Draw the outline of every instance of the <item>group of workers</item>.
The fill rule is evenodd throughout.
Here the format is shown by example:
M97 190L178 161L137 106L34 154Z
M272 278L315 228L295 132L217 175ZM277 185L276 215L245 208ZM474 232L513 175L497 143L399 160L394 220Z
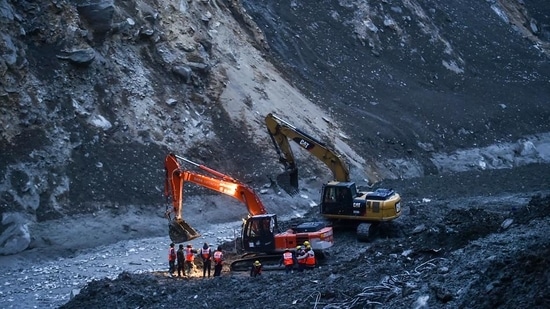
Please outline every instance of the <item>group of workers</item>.
M315 254L309 242L310 241L305 241L302 246L297 246L295 251L292 251L288 248L283 252L282 257L279 262L279 266L284 265L286 273L292 273L295 268L296 268L298 272L302 272L305 270L311 270L315 268L317 263L316 262ZM261 275L263 267L260 261L256 260L251 267L250 276L255 277Z
M305 241L302 246L297 246L295 251L291 251L290 249L286 249L280 261L280 265L284 265L286 273L291 273L296 267L299 272L306 270L314 269L316 265L316 261L315 254L309 242L310 241Z
M196 256L202 260L203 270L203 278L210 277L211 273L212 261L214 264L214 277L220 276L222 270L224 257L221 246L218 246L216 250L212 250L206 241L201 249L198 250L194 249L191 244L188 244L185 249L183 244L179 244L179 249L175 252L175 244L171 242L168 255L169 267L169 276L173 277L177 271L177 277L191 276L194 266L194 261Z
M211 266L214 261L214 272L213 276L217 277L221 275L224 260L221 246L218 246L216 250L212 251L209 245L205 242L202 248L198 250L194 249L190 243L184 248L183 244L179 244L179 249L175 252L175 243L170 244L168 259L169 263L169 276L173 277L177 269L177 277L187 276L191 276L194 265L194 260L197 255L202 260L203 270L203 278L210 277ZM279 265L284 265L286 273L291 273L295 268L299 272L314 269L316 265L316 261L315 254L309 242L305 241L302 246L297 246L295 252L287 248L283 253ZM252 265L250 273L251 278L261 275L263 267L258 259Z

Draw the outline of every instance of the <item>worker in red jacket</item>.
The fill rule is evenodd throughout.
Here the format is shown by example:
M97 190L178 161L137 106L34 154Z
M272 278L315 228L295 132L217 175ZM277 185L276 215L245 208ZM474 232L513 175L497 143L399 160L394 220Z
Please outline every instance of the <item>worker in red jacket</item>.
M288 275L288 273L292 273L292 271L296 261L296 258L294 254L287 248L284 252L279 264L279 265L283 265L283 263L285 267L285 271Z
M205 278L206 274L207 273L208 273L208 277L210 277L211 271L211 261L212 253L211 249L208 244L208 243L205 242L199 253L202 259L203 263L203 278Z
M221 275L221 273L223 265L223 254L221 246L218 246L216 252L215 250L213 254L214 268L214 277L217 277Z
M256 260L253 264L250 272L250 276L253 277L260 276L262 272L262 265L259 260Z
M169 249L168 257L169 265L169 277L173 277L173 275L175 271L176 253L175 248L174 249L175 244L173 243L171 243Z

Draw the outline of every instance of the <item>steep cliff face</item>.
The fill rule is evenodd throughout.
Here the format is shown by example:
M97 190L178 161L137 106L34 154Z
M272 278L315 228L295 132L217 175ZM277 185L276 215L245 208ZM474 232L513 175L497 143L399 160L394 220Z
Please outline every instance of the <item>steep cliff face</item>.
M279 1L275 3L251 1L233 1L67 1L35 2L0 0L1 36L0 83L0 203L3 219L0 253L9 254L25 249L32 241L26 224L123 205L152 205L161 202L163 177L162 158L170 150L186 155L260 186L277 167L262 125L263 114L274 111L309 129L343 151L354 168L354 178L375 181L390 178L416 177L443 171L457 155L451 152L507 141L512 155L486 151L489 163L497 168L516 164L516 153L524 153L541 162L549 161L537 140L525 145L525 135L549 132L548 4L542 0L523 4L510 1L463 1L443 4L426 1L387 1L373 3L348 1ZM461 166L479 167L479 154L465 157ZM305 177L319 171L318 163L306 163ZM277 60L279 71L263 58ZM300 88L311 100L292 87Z
M30 222L58 218L75 213L90 212L118 205L150 205L159 202L162 182L162 159L169 149L185 150L208 141L215 144L216 135L212 127L212 116L224 113L218 101L220 83L225 79L213 56L212 40L208 33L210 22L217 22L211 13L215 8L206 2L169 2L150 3L130 1L62 1L46 2L2 1L2 63L1 104L0 169L4 177L0 182L0 202L4 216L10 215L12 221ZM14 217L12 213L23 214Z

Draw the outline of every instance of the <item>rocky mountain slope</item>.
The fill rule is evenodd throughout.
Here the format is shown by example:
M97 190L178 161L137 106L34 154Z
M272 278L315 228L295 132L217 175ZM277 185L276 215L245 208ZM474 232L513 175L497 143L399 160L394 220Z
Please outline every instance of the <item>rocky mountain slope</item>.
M442 212L430 213L437 224L427 231L441 233L452 219L455 203L470 220L469 206L476 210L486 205L503 215L491 217L495 233L504 219L513 217L511 209L523 209L532 195L548 192L550 151L549 23L550 5L542 0L525 2L509 0L439 2L426 0L378 1L255 1L199 0L113 1L62 0L43 2L0 0L0 127L0 208L2 213L0 255L31 254L40 250L74 250L143 237L166 236L165 225L130 227L135 215L146 223L151 211L164 211L162 159L170 151L223 171L260 189L281 170L262 123L264 115L273 111L337 148L351 165L352 178L360 185L392 186L402 194L406 208L423 205L424 199L433 199ZM419 219L413 216L402 223L407 232L386 244L359 245L344 236L342 244L364 248L354 259L335 258L345 270L362 273L353 266L379 252L382 257L403 253L395 248L418 245L407 242ZM298 150L302 192L315 201L320 183L331 177L326 168ZM188 216L197 222L221 222L229 212L203 212L203 204L224 204L201 190L189 190ZM90 236L71 240L50 234L45 226L71 218L90 224ZM516 227L521 235L537 224L535 241L520 248L506 246L511 253L533 249L546 230L546 211ZM276 193L266 201L270 211L286 216L310 202L288 198L289 208ZM454 263L463 264L468 252L482 245L465 244L442 251L457 257ZM525 263L546 264L544 244ZM440 295L436 287L428 294L405 294L407 307L427 295ZM451 295L464 307L475 307L469 298L460 298L459 282ZM508 233L506 240L494 240L496 244L521 241ZM508 280L506 275L493 282L489 292ZM433 306L445 306L439 296L426 301ZM162 298L144 307L168 307ZM508 256L498 254L494 265L504 265ZM113 214L122 218L120 224L108 223ZM478 272L499 273L489 265ZM417 266L429 260L426 255L420 255ZM547 294L535 299L547 305ZM385 273L376 267L368 276ZM333 267L322 275L333 278ZM520 193L522 203L510 202ZM342 308L355 306L351 303L338 303ZM394 275L403 267L384 272ZM544 198L535 203L545 209ZM381 282L375 275L369 285ZM489 258L480 252L477 261ZM232 286L237 279L225 279ZM231 221L244 213L234 213Z
M2 55L0 168L4 176L0 183L3 222L2 251L5 255L26 249L35 238L28 236L29 224L119 206L148 206L159 202L163 155L172 150L255 183L262 183L277 169L262 123L263 115L275 111L332 144L346 156L352 167L353 178L371 182L483 168L508 168L533 162L548 162L548 35L548 5L543 1L526 3L511 1L461 1L452 5L414 1L370 3L347 1L329 1L310 6L307 1L248 2L214 1L61 1L38 3L2 0L1 6L3 30ZM317 161L303 169L304 177L326 173ZM271 59L280 69L276 70L265 59Z

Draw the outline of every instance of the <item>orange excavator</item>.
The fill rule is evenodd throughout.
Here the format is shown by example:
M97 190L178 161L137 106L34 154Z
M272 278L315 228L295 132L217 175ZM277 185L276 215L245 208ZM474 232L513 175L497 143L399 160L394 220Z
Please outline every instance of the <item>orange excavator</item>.
M333 180L323 185L320 204L320 214L331 221L345 221L357 223L357 238L361 241L368 241L375 233L377 225L381 222L392 221L401 215L401 196L392 189L379 188L373 191L363 192L358 191L355 182L350 181L349 168L341 156L327 145L282 119L271 113L264 118L268 131L279 157L279 161L285 166L285 172L277 177L278 183L282 184L281 187L291 194L297 192L298 186L298 168L289 141L293 141L325 164L333 172Z
M246 257L233 262L231 266L231 270L239 270L248 269L251 260L270 261L280 259L281 253L288 249L292 249L308 240L314 250L319 252L333 245L333 232L331 227L322 222L307 222L280 233L276 215L268 213L258 196L252 188L229 176L205 166L174 154L168 154L165 159L166 178L165 183L165 196L172 202L173 210L168 212L169 226L169 236L173 242L180 243L197 238L201 235L183 219L183 190L185 182L190 182L200 186L208 188L234 198L243 203L248 211L248 217L244 219L241 234L242 249L247 252ZM200 169L203 173L188 170L181 167L178 159L188 163ZM174 219L170 216L171 211L176 215Z

